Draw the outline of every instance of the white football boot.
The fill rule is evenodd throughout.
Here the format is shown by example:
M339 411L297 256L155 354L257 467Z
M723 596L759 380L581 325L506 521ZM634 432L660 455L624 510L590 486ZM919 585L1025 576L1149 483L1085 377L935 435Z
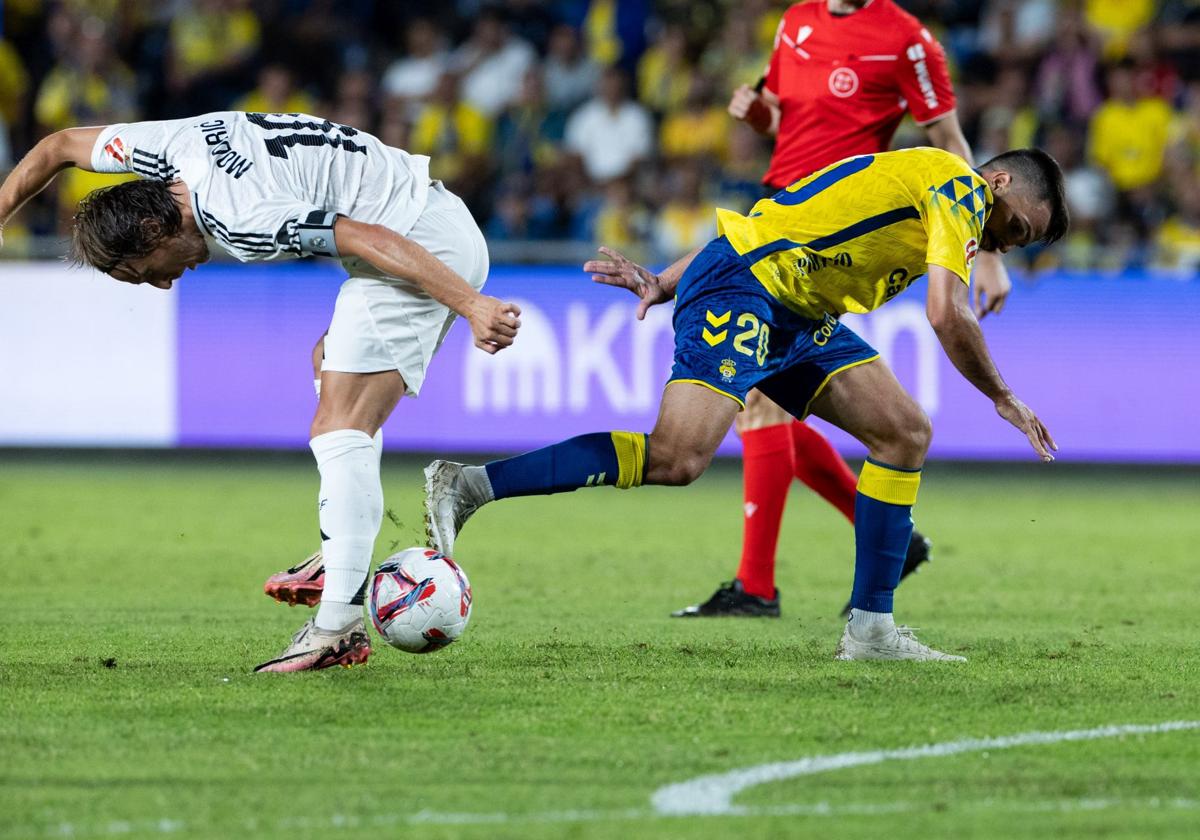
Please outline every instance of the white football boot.
M907 660L965 662L965 657L945 653L931 648L919 642L914 635L913 629L902 625L897 626L890 622L879 622L859 628L852 632L851 623L847 622L844 632L835 652L835 658L839 660Z
M294 634L290 644L279 656L259 665L254 669L254 673L286 673L322 669L337 665L349 666L366 662L371 652L370 645L362 617L358 617L339 631L326 631L316 627L315 618L311 618Z
M469 517L485 504L491 501L489 489L465 470L467 465L436 459L424 470L425 484L426 531L429 545L443 554L452 556L456 536Z

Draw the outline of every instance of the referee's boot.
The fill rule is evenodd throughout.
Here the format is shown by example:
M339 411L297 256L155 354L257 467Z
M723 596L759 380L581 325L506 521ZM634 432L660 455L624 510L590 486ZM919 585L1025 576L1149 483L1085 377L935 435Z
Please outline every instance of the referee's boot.
M910 540L900 578L900 582L913 573L923 564L930 561L932 543L929 539L914 529ZM841 617L848 617L851 607L849 600L841 612Z
M773 598L769 599L753 595L745 592L741 581L736 579L721 585L709 599L702 603L689 606L671 613L672 617L688 618L707 617L755 617L780 618L779 592L776 588Z

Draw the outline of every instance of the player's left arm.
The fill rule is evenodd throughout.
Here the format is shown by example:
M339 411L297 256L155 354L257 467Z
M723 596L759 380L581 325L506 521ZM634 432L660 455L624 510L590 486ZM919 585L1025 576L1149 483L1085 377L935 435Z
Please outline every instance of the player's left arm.
M486 352L493 354L512 344L520 325L518 306L478 292L448 266L416 242L384 226L364 223L342 216L334 224L334 237L338 255L342 257L359 257L387 275L411 280L432 297L469 321L474 337L475 345Z
M1052 451L1058 448L1044 424L1013 392L1002 378L987 348L978 321L971 308L967 286L962 277L946 267L929 263L928 281L927 316L946 354L959 372L973 385L992 401L998 414L1025 434L1034 450L1046 463L1053 460Z
M974 166L973 154L962 130L955 108L955 99L943 49L924 28L915 35L906 49L907 66L901 72L900 85L915 119L923 126L932 145L959 156ZM1012 284L999 252L981 252L976 261L973 286L971 292L973 308L978 319L983 319L988 314L1001 312L1012 289Z

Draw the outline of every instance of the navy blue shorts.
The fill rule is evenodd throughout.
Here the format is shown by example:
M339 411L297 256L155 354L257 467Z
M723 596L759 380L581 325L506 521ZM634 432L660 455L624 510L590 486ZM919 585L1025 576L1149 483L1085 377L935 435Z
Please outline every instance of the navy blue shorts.
M768 293L724 237L712 241L694 259L678 283L673 321L675 336L674 363L670 380L698 383L733 399L744 407L746 392L756 387L795 417L806 417L811 402L834 375L846 369L879 357L874 349L830 314L821 320L811 320L793 312Z

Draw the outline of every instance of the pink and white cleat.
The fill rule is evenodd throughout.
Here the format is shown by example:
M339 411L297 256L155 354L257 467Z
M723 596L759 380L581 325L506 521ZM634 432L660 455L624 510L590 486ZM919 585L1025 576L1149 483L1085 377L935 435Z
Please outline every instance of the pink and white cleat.
M307 621L294 635L290 644L278 657L261 664L254 669L254 673L287 673L328 668L337 665L348 666L366 663L371 651L363 619L359 617L338 631L326 631L316 627L315 618Z
M316 606L321 600L324 583L324 569L322 552L318 551L296 566L275 574L268 578L264 585L264 593L279 602L293 605Z

